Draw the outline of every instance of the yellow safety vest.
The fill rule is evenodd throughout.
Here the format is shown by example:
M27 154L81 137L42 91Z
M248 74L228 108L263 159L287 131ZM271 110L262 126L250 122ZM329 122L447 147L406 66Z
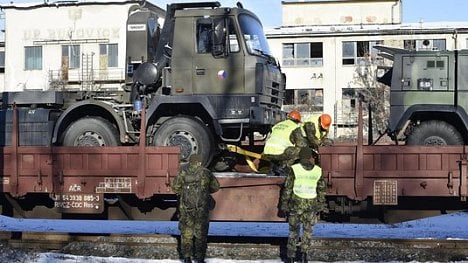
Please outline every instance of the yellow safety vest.
M291 166L293 170L295 177L293 189L294 194L301 198L306 199L312 199L317 197L317 193L316 190L318 181L322 174L322 169L318 166L316 164L312 170L305 170L301 164L295 164Z
M270 137L266 140L264 150L264 154L269 155L279 155L283 153L287 147L294 146L291 142L290 139L291 134L296 128L300 127L298 124L291 120L287 120L280 122L273 126L271 132Z
M316 140L321 140L328 135L328 131L322 131L320 126L318 118L319 120L320 115L313 115L307 119L301 126L303 136L306 136L306 133L304 129L304 123L306 122L313 123L313 124L315 128L315 135L314 135Z

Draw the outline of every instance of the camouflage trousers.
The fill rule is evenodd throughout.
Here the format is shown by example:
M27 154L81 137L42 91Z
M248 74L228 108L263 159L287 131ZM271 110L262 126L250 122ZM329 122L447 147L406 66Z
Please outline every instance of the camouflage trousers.
M315 213L311 211L305 211L299 214L291 213L288 216L289 230L289 234L287 246L287 258L294 258L296 254L297 248L300 245L300 252L308 254L310 257L311 247L312 247L311 242L313 227L317 222L320 217ZM300 236L301 230L302 225L302 237Z
M209 227L209 213L208 209L195 209L193 210L181 210L179 218L179 228L181 236L181 252L184 258L192 257L194 250L194 255L196 259L200 260L204 260L206 255L207 245L207 238Z
M293 164L299 157L299 153L301 148L297 147L288 147L284 152L284 153L277 155L265 155L265 158L271 162L272 164L272 171L273 175L275 175L286 176L285 171L284 172L286 166L289 166Z

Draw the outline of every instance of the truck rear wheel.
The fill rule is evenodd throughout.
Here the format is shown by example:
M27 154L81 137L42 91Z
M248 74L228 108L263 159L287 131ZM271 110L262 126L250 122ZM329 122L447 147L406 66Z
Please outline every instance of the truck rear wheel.
M460 145L464 144L463 138L460 134L455 127L443 121L431 120L432 121L423 122L419 125L413 128L412 133L408 137L407 141L407 145Z
M67 129L63 137L63 142L62 140L64 146L115 146L119 145L119 135L117 130L110 122L105 119L98 117L87 117L78 120L72 123Z
M202 159L202 163L205 167L210 163L213 156L214 144L213 137L209 129L204 124L197 120L189 117L174 117L165 121L157 130L154 136L153 145L158 146L180 146L181 150L181 162L188 162L189 158L192 154L198 153Z

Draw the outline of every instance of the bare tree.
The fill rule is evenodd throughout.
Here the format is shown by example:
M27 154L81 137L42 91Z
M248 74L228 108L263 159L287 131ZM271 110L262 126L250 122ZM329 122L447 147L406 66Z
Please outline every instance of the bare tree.
M389 113L389 95L390 93L388 87L377 81L378 66L383 64L383 59L369 54L368 52L364 57L360 59L357 65L352 83L356 86L363 88L358 89L357 95L367 106L367 113L371 113L366 115L372 119L364 123L364 128L374 133L378 132L379 135L385 133L388 127ZM372 123L370 127L368 123Z

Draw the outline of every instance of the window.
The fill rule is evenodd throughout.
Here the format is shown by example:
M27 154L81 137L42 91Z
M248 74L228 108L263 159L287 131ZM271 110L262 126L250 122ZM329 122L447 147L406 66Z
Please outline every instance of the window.
M110 67L118 67L118 44L100 44L100 54L101 58L103 57L107 57L107 66Z
M42 46L35 46L31 47L25 47L25 70L41 70L42 68Z
M247 48L247 51L251 54L258 56L272 56L270 49L261 24L258 19L251 16L247 14L239 14L239 23L241 34L244 38L245 43Z
M78 45L63 45L62 48L62 63L63 65L67 65L69 69L73 69L81 67L80 66L80 46Z
M381 41L346 41L342 43L342 65L354 65L360 62L363 58L369 57L372 59L380 59L376 56L379 51L373 48L375 46L384 43Z
M306 105L309 111L323 111L323 89L287 89L286 92L284 105Z
M212 53L213 49L212 37L212 33L213 29L212 20L208 18L201 18L197 20L196 31L197 45L196 50L197 48L197 53L201 54ZM239 52L240 50L238 38L235 27L234 21L231 19L228 26L229 30L228 29L229 45L229 52L232 53Z
M283 44L283 66L297 66L301 67L308 66L323 66L323 43L319 42L313 42L311 43L287 43Z
M425 39L423 40L404 40L403 43L404 48L410 50L417 50L415 51L422 50L446 50L446 40L444 39Z
M197 20L196 30L197 46L197 53L211 53L212 51L212 40L211 35L212 27L212 23L211 19L207 18L202 18Z
M5 51L0 51L0 73L4 73L5 69Z
M239 52L240 50L238 38L236 32L234 21L231 18L229 25L229 51L232 53Z
M433 42L433 49L438 50L446 50L446 40L444 39L434 39Z

